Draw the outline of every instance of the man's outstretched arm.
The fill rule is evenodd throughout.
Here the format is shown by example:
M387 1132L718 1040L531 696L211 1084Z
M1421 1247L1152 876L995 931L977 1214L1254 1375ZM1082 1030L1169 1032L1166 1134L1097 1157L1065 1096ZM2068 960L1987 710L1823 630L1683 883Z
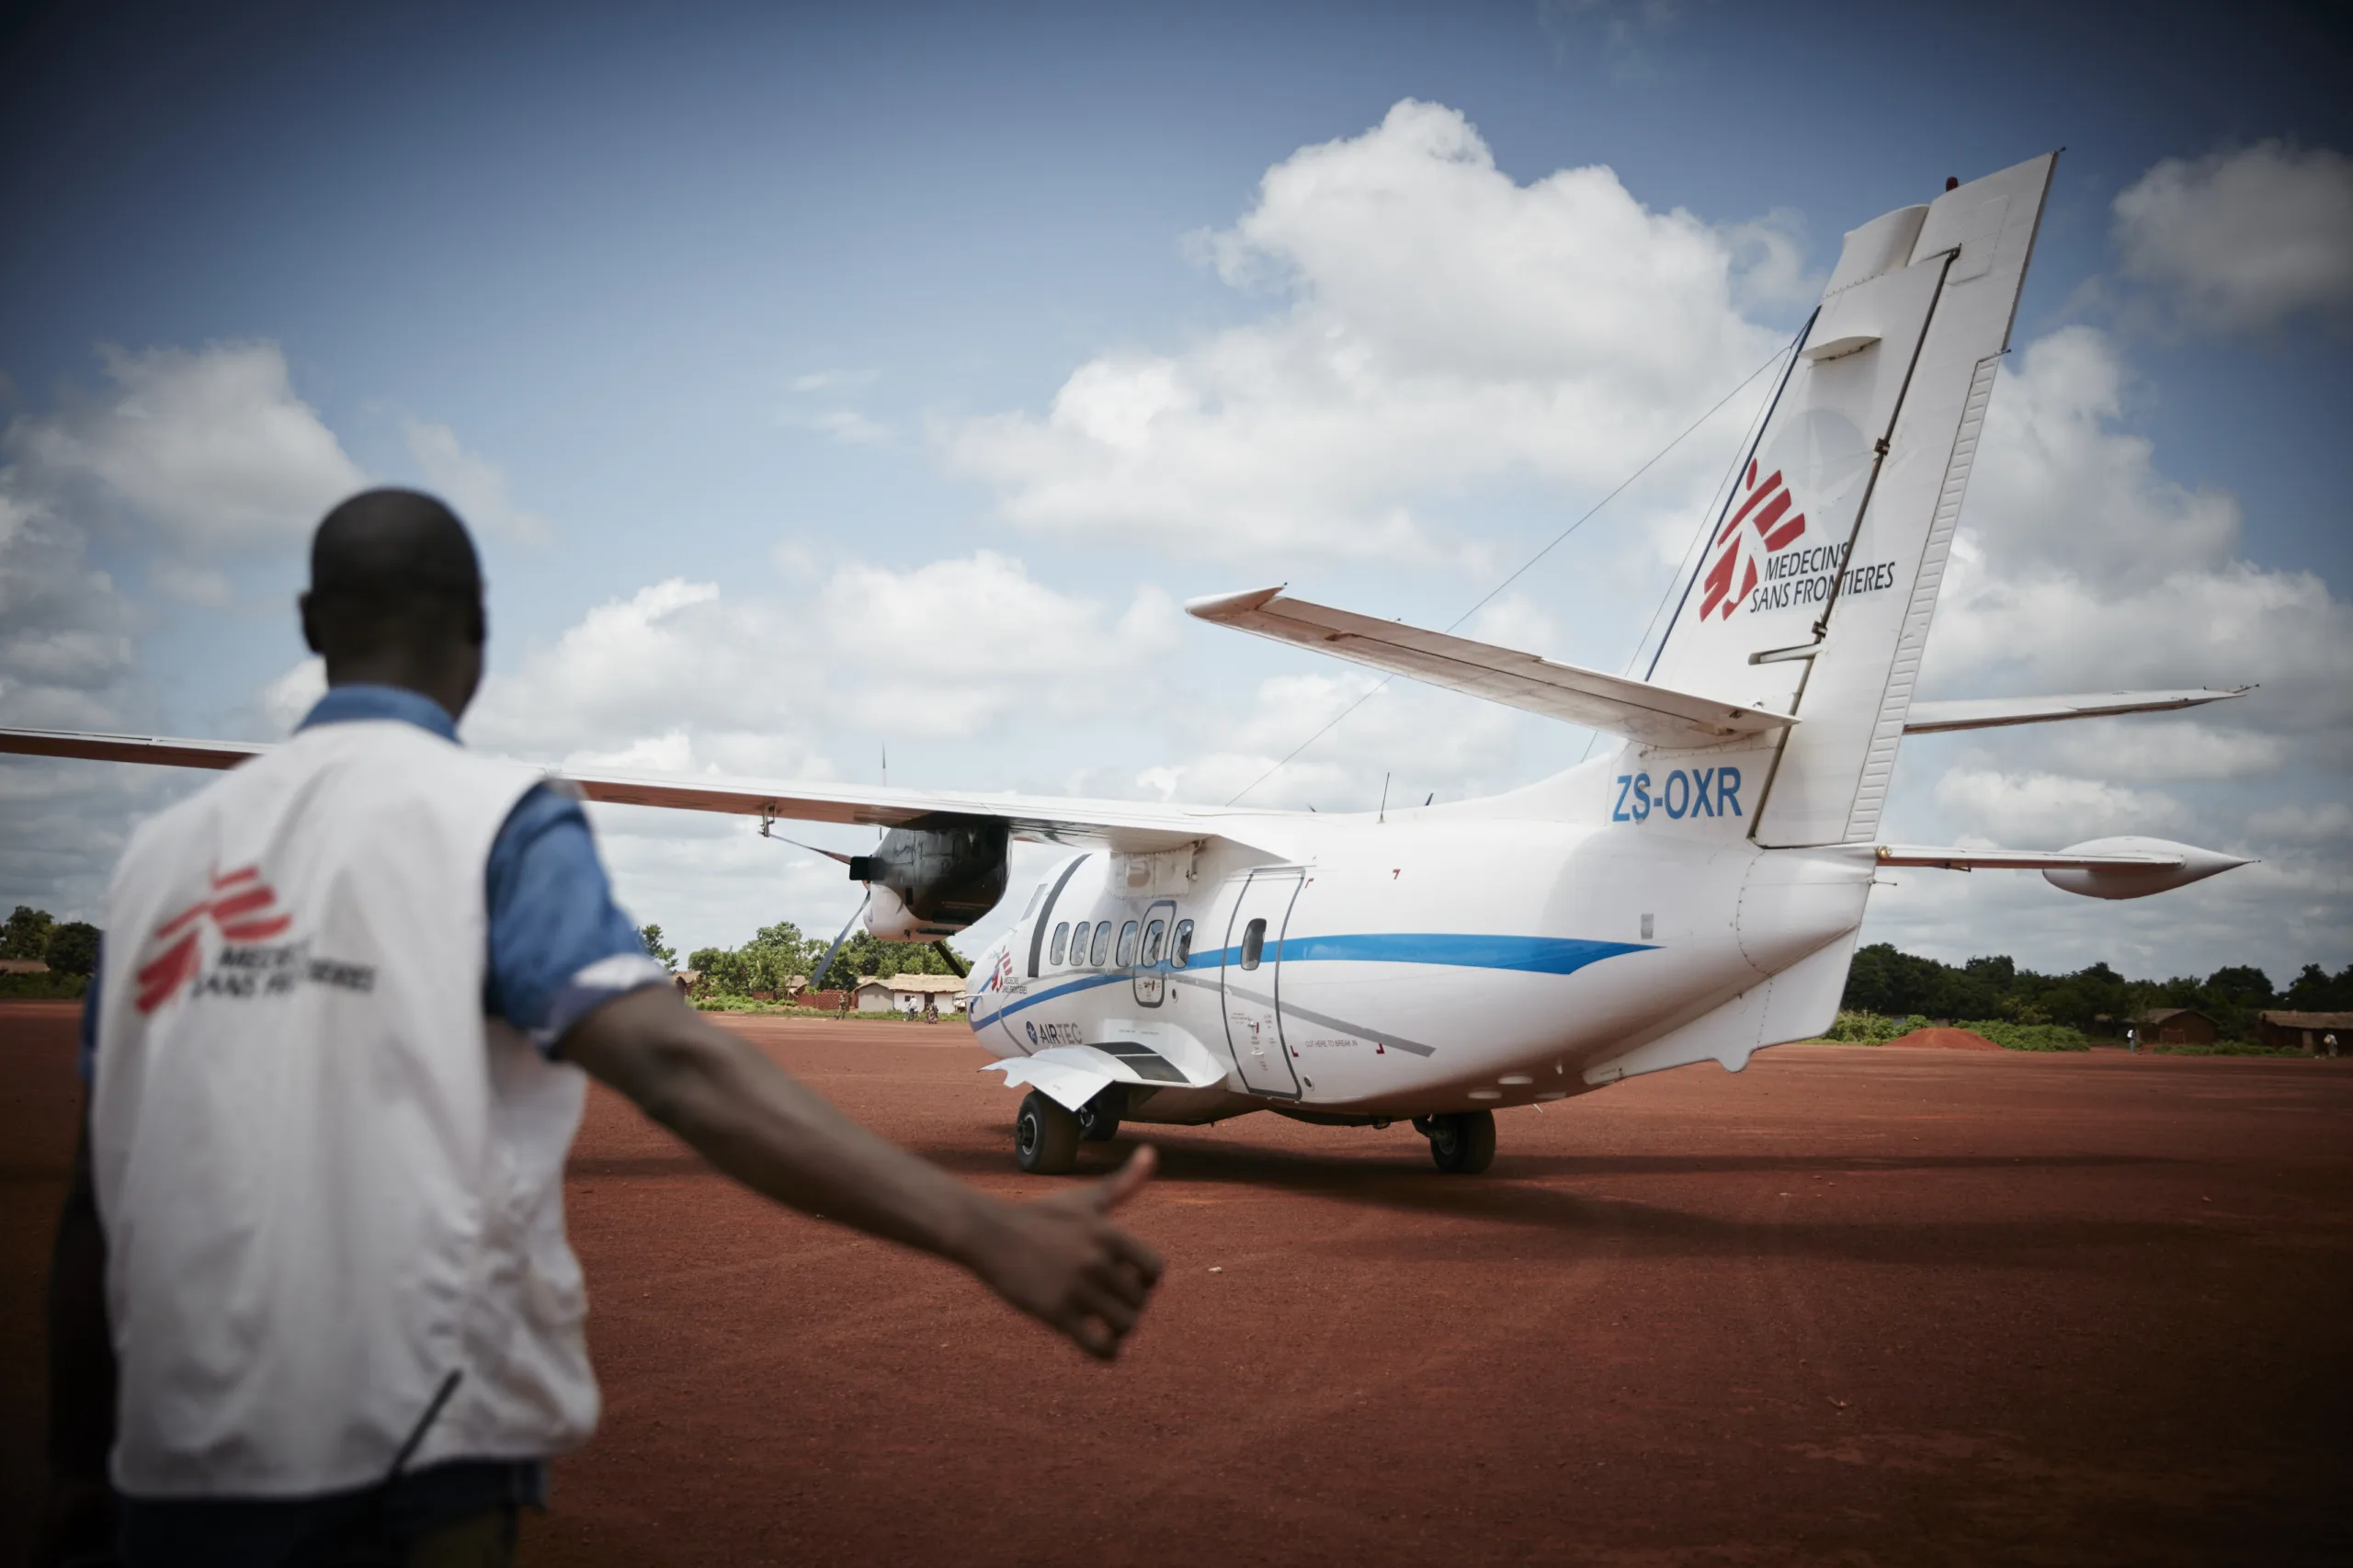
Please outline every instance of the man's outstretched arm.
M1012 1204L989 1197L870 1132L777 1066L747 1041L704 1021L666 985L632 991L595 1008L563 1035L558 1052L623 1094L734 1180L779 1202L947 1258L969 1269L1011 1303L1068 1335L1094 1356L1111 1358L1142 1311L1163 1268L1157 1254L1111 1223L1106 1215L1149 1179L1154 1157L1147 1147L1108 1178L1032 1203Z

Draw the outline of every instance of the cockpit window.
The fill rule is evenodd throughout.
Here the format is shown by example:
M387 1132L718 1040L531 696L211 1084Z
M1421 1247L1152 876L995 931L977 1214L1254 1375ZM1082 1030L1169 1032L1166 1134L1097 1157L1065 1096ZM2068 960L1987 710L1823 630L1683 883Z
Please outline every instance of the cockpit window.
M1240 954L1240 967L1245 971L1258 968L1262 960L1267 925L1265 918L1256 918L1247 923L1243 935Z
M1184 969L1189 961L1194 926L1193 920L1187 919L1177 922L1172 937L1170 951L1170 966L1175 969Z
M1125 968L1133 966L1137 960L1139 923L1131 920L1123 924L1120 931L1117 960L1120 967Z
M1108 920L1096 924L1089 962L1094 967L1103 967L1108 959L1110 940L1112 936L1112 925Z
M1086 947L1091 927L1088 922L1082 921L1078 923L1072 937L1068 953L1068 961L1074 966L1084 965L1086 961Z
M1057 924L1052 936L1049 961L1059 967L1063 961L1070 931L1069 922Z
M1145 928L1142 961L1147 967L1156 965L1160 960L1163 951L1166 923L1161 919L1153 919Z

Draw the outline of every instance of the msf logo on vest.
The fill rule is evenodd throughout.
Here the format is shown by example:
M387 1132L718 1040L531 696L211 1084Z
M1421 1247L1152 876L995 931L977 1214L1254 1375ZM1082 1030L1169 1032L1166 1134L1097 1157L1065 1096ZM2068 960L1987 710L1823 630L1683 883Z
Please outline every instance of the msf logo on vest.
M151 948L160 943L164 949L137 971L134 1004L141 1015L150 1015L177 995L195 994L243 998L286 994L307 983L362 993L373 990L374 967L311 957L309 940L280 941L294 923L256 866L210 878L208 895L158 925L148 940ZM218 933L219 945L209 971L203 960L206 929Z

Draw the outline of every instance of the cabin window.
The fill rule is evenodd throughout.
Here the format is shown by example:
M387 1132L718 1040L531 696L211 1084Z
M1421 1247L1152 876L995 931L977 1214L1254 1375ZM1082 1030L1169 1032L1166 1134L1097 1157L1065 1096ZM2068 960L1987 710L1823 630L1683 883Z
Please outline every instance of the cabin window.
M1089 923L1082 921L1078 923L1071 939L1068 954L1068 962L1075 967L1086 963L1086 949L1091 927Z
M1132 967L1136 962L1138 948L1139 923L1131 920L1123 924L1120 931L1117 961L1120 967Z
M1104 966L1108 959L1112 926L1108 920L1096 924L1089 963L1096 967Z
M1153 919L1146 927L1143 939L1142 962L1147 968L1158 964L1162 957L1166 923L1161 919Z
M1262 917L1249 921L1244 931L1240 953L1240 967L1246 971L1259 968L1263 954L1267 923Z
M1056 926L1052 936L1049 960L1051 964L1060 966L1063 961L1070 931L1069 923L1063 922Z
M1194 925L1190 918L1177 922L1172 936L1170 949L1170 964L1173 969L1186 968L1189 960Z

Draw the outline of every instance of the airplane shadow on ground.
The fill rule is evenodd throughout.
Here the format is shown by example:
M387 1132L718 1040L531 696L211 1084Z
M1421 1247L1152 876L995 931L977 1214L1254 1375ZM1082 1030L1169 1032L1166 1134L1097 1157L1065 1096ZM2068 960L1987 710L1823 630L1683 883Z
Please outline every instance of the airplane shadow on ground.
M1829 1176L1856 1183L1842 1195L1850 1199L1873 1177L1916 1173L2083 1172L2177 1165L2169 1159L2101 1154L1985 1155L1503 1155L1485 1176L1450 1176L1430 1167L1420 1140L1379 1149L1324 1153L1154 1140L1161 1159L1154 1192L1179 1195L1222 1189L1242 1201L1254 1195L1325 1199L1374 1210L1463 1224L1370 1234L1351 1228L1344 1240L1303 1243L1318 1248L1342 1244L1353 1258L1468 1259L1489 1254L1525 1261L1531 1244L1571 1259L1595 1256L1809 1256L1887 1264L1952 1263L2094 1269L2109 1267L2113 1249L2191 1240L2240 1245L2240 1238L2210 1225L2031 1212L2011 1219L1945 1219L1934 1213L1891 1220L1806 1216L1802 1210L1829 1195L1810 1178ZM1796 1183L1786 1197L1711 1189L1719 1210L1579 1191L1575 1180L1681 1176L1777 1176ZM576 1158L566 1170L572 1180L723 1180L692 1152ZM955 1175L1000 1181L1012 1174L1010 1150L960 1144L917 1150ZM1112 1144L1087 1146L1076 1176L1105 1176L1146 1139L1123 1136ZM1733 1207L1769 1201L1787 1211L1752 1219L1722 1212L1727 1199ZM1038 1178L1036 1197L1068 1189L1065 1179Z
M1820 1201L1811 1185L1764 1199L1790 1210L1755 1219L1614 1196L1592 1196L1559 1183L1575 1178L1688 1174L1777 1174L1794 1178L1830 1176L1857 1180L1907 1172L2078 1171L2155 1166L2177 1162L2103 1154L1791 1157L1721 1155L1502 1156L1483 1177L1449 1176L1432 1168L1418 1141L1379 1157L1162 1143L1156 1188L1225 1187L1324 1199L1424 1219L1469 1222L1450 1230L1409 1229L1379 1235L1358 1231L1305 1244L1344 1248L1353 1259L1468 1260L1488 1254L1526 1262L1531 1244L1571 1260L1597 1256L1708 1257L1810 1256L1856 1262L1915 1265L1921 1262L2096 1270L2111 1267L2114 1249L2190 1240L2239 1244L2239 1238L2203 1224L2031 1213L2010 1219L1947 1220L1933 1213L1895 1220L1804 1217L1800 1206ZM1106 1175L1140 1140L1122 1139L1083 1153L1079 1176ZM942 1165L970 1175L1005 1168L972 1150L932 1153ZM1755 1193L1727 1195L1718 1188L1718 1201L1753 1207Z

